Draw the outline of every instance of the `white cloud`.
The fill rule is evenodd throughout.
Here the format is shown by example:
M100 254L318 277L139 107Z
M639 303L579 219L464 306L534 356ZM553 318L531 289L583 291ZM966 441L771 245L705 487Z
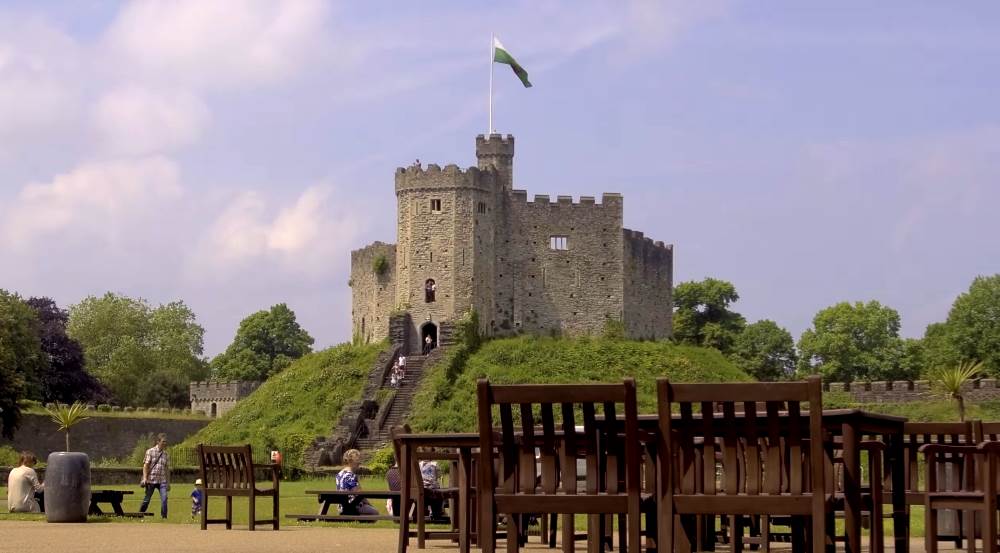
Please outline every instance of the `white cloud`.
M274 265L287 272L318 276L327 275L342 268L350 248L355 247L362 230L361 219L356 212L349 212L342 207L346 203L333 201L335 189L327 184L308 187L293 203L274 212L268 209L269 202L258 192L243 192L233 199L204 234L203 240L190 260L189 276L194 279L208 278L225 279L255 263Z
M56 233L65 240L96 237L108 242L114 242L122 232L129 232L130 226L160 208L162 202L174 200L182 195L177 165L161 156L140 159L85 163L67 173L56 176L51 182L30 184L23 188L18 197L6 211L1 235L12 249L24 251L35 239Z
M166 151L195 142L200 136L210 117L208 107L197 97L185 91L159 92L135 85L127 85L113 90L103 95L96 104L93 111L94 122L106 148L112 153L132 155Z
M166 79L198 86L214 87L273 82L292 74L304 65L320 40L327 11L326 3L320 0L135 0L121 10L106 34L106 43L112 55L121 58L129 71L141 73L150 80Z

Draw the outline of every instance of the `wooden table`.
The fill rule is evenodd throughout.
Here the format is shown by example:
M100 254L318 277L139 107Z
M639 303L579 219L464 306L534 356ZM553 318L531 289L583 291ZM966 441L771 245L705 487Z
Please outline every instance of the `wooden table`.
M125 495L132 495L134 492L130 490L108 490L92 490L88 514L101 516L105 515L104 511L100 508L99 503L105 503L110 504L115 516L125 517L128 516L133 517L152 516L152 512L143 512L127 513L123 511L122 503Z
M397 434L400 448L400 473L401 478L400 507L401 511L408 511L414 486L423 485L415 453L422 448L435 448L455 450L458 456L456 464L457 475L453 475L452 486L458 489L458 505L453 507L453 517L457 518L458 545L460 553L468 553L470 546L471 527L473 511L470 499L473 479L471 467L473 449L479 446L479 433L415 434ZM409 528L409 517L400 517L399 553L405 553L410 535ZM419 532L417 547L423 549L425 536ZM418 525L422 525L424 513L417 509Z

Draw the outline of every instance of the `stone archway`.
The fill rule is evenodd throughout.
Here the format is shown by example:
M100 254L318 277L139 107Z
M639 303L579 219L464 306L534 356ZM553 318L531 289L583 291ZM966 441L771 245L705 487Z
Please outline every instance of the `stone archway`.
M438 326L431 322L427 322L421 327L420 338L421 350L424 355L428 354L433 349L437 347L438 339ZM426 340L429 336L430 341Z

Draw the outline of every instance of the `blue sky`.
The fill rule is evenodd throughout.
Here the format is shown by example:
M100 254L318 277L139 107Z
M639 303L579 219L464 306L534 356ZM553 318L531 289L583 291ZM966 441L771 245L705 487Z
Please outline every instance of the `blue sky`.
M606 190L625 194L625 225L675 245L676 282L712 276L734 282L742 298L735 307L750 320L772 318L798 337L819 309L840 301L878 300L900 311L905 336L920 336L928 323L945 319L951 303L976 275L1000 273L1000 93L1000 4L993 2L630 2L357 3L296 0L57 1L41 3L18 0L0 3L0 287L29 295L49 295L65 306L108 290L161 302L184 299L206 327L206 353L215 354L228 344L240 319L275 302L287 301L321 348L349 339L348 252L375 240L395 241L394 168L414 161L474 165L474 136L485 131L489 36L494 31L528 71L535 86L525 91L506 67L496 66L496 128L516 136L515 186L534 194L598 195Z

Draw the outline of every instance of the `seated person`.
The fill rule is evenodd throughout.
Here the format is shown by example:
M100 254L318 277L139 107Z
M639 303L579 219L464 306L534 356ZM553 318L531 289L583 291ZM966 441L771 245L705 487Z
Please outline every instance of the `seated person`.
M419 464L423 486L424 489L431 493L425 493L425 501L430 510L430 516L434 519L441 519L445 518L443 510L444 499L434 492L440 489L440 471L436 461L428 460L421 460Z
M7 495L9 512L30 512L35 513L42 512L40 504L36 499L36 493L44 490L44 485L39 482L37 474L33 467L37 461L37 457L31 452L26 450L21 452L18 466L10 471L8 478L8 488Z
M360 485L357 477L356 472L360 464L361 455L359 450L355 449L351 449L344 453L343 461L346 466L336 475L336 486L337 490L349 491L360 491ZM378 511L365 498L357 496L350 496L346 505L340 505L342 515L379 515Z
M394 464L387 470L386 475L388 490L393 491L401 491L401 476L398 464L398 462L394 462ZM400 500L399 498L393 498L388 500L387 501L387 509L389 514L398 516Z

